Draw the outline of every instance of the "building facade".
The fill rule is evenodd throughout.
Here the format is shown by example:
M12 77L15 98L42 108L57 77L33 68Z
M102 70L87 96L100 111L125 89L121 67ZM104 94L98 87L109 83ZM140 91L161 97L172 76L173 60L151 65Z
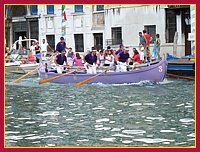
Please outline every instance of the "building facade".
M188 41L188 33L190 33L190 5L109 5L65 5L66 20L63 23L63 14L62 5L5 5L5 35L7 47L12 47L12 44L21 36L24 38L36 38L41 44L42 39L46 39L51 47L55 50L56 44L60 41L60 37L65 33L67 46L72 47L74 51L83 53L95 46L99 49L104 49L109 46L114 49L118 49L120 44L127 46L131 51L133 47L138 47L139 40L138 33L145 29L153 38L155 41L155 35L159 32L161 41L161 54L169 53L178 57L191 54L191 50L190 41ZM24 42L23 46L29 48L31 42ZM153 49L154 41L152 41L151 50Z

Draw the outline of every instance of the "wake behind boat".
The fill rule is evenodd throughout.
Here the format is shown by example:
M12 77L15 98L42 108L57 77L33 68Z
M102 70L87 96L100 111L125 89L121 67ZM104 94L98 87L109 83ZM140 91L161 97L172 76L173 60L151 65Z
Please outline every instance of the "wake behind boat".
M141 68L137 70L128 71L124 72L120 72L108 71L102 74L99 74L103 72L97 72L96 76L97 75L100 75L90 80L89 83L94 83L113 84L136 83L142 81L161 82L164 78L166 73L167 67L167 63L165 58L163 58L160 62ZM87 74L82 71L81 72L76 72L72 73L65 75L64 75L58 78L51 81L49 82L60 83L60 84L77 83L83 81L92 77L96 75L95 74ZM51 78L62 75L54 72L52 72L45 72L45 68L44 66L38 69L41 81L46 79ZM48 67L47 67L49 71L52 69Z

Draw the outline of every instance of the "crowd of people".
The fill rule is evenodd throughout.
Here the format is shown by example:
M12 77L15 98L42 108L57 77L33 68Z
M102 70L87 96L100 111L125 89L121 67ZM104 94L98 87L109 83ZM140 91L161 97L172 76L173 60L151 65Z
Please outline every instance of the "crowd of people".
M149 33L148 35L145 29L143 32L139 32L139 42L138 49L133 47L132 52L133 50L133 56L130 56L129 52L129 48L122 45L120 45L118 50L111 49L111 47L107 45L107 49L98 50L97 48L93 47L86 54L81 57L79 53L74 53L71 47L67 47L66 42L65 42L63 37L61 37L59 42L57 43L55 51L51 48L47 42L46 43L44 38L40 46L38 42L32 42L32 45L30 47L30 51L26 54L28 54L28 56L27 60L24 59L22 55L25 54L24 50L22 46L20 46L19 53L21 55L20 58L23 62L24 63L31 62L35 62L39 63L41 58L36 55L40 53L42 53L42 57L46 57L47 53L47 48L48 48L53 52L51 57L57 67L57 71L58 73L62 73L64 69L63 66L64 62L65 64L65 69L72 66L84 66L88 74L96 74L96 67L103 67L101 66L110 67L115 67L115 71L119 72L120 71L127 71L128 69L127 67L131 65L133 71L137 66L137 65L142 63L149 62L151 61L150 44L152 38ZM156 53L158 57L158 60L160 60L160 41L159 34L156 34ZM10 57L12 53L8 50L7 51L7 57L9 58L9 62L12 62L11 57ZM68 52L66 50L67 48Z

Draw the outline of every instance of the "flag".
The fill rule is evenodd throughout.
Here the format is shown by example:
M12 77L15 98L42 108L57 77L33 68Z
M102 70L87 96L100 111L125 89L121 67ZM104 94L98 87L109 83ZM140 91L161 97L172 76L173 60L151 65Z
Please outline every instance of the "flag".
M67 20L67 15L65 9L65 5L62 5L62 9L63 19L66 20Z
M63 14L62 23L62 37L64 37L64 41L66 42L66 23L67 19L66 14L65 5L62 5L62 16Z
M63 19L66 20L67 20L66 10L65 12L64 10L63 15Z

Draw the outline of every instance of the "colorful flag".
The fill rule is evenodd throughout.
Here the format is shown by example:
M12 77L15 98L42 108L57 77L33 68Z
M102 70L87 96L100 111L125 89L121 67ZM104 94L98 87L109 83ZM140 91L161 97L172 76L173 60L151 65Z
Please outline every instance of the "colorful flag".
M64 37L64 41L66 42L66 23L67 19L66 14L65 5L62 5L62 16L63 14L62 23L62 37Z
M67 20L67 15L65 9L65 5L62 5L62 9L63 17L64 20Z
M63 13L63 19L66 20L67 20L67 15L65 10Z

